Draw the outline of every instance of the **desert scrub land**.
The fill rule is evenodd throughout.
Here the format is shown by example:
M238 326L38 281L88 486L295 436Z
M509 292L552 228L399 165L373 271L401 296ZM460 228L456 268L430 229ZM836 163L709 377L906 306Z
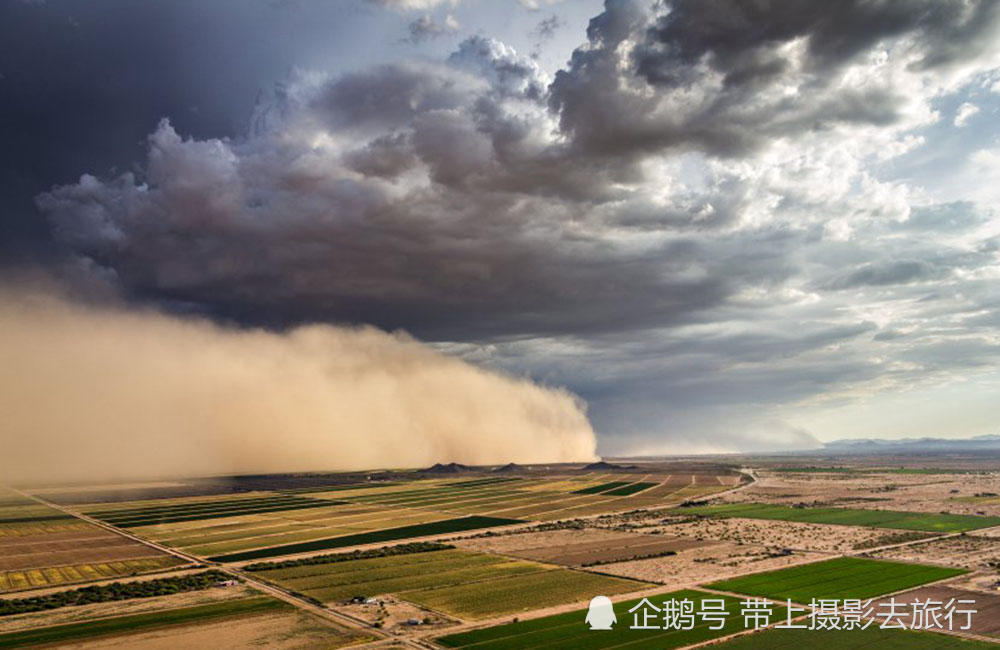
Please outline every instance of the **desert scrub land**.
M776 504L792 505L801 502L817 505L861 505L867 507L918 512L939 513L942 509L954 514L977 515L1000 515L1000 500L975 496L1000 492L1000 474L993 472L959 472L944 470L866 470L841 468L838 472L815 469L809 471L777 473L762 469L759 481L745 490L727 495L722 498L730 502L747 502L764 501Z
M668 534L708 541L715 540L780 548L799 549L808 551L843 552L854 549L858 543L872 542L892 533L892 531L855 526L822 524L787 521L752 519L739 517L729 518L684 518L669 520L654 519L649 522L654 528Z
M726 636L744 630L744 621L740 614L739 599L693 590L683 590L647 596L650 603L661 605L665 599L689 599L696 604L695 610L700 610L699 602L706 599L721 599L728 614L721 630L711 630L708 622L698 620L692 630L631 629L632 617L628 610L640 602L639 598L613 603L617 623L611 630L595 633L583 622L587 608L546 617L506 624L439 637L435 640L438 644L452 648L474 648L478 650L512 650L535 647L570 648L582 650L593 650L625 646L636 647L677 648ZM784 608L775 605L772 615L772 621L781 621L785 616ZM654 624L659 625L663 620L655 620Z
M849 557L842 557L803 565L780 570L749 575L713 583L706 586L720 590L765 597L774 600L790 599L794 602L808 604L813 599L867 599L936 581L965 574L965 570Z
M741 575L751 571L766 571L820 560L827 556L806 552L794 552L789 554L778 548L722 542L706 543L702 546L680 551L674 555L604 564L599 567L600 572L644 581L653 582L676 588L717 580L721 578Z
M973 570L993 568L1000 560L1000 539L975 535L962 535L906 546L876 551L872 556L883 559L906 561L929 562Z

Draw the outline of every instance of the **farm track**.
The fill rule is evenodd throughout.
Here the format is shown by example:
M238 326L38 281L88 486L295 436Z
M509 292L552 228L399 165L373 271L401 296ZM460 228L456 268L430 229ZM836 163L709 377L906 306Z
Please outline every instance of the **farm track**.
M245 583L284 602L288 603L299 609L346 627L388 639L388 634L371 626L364 620L349 614L332 610L312 603L289 591L258 579L237 568L215 563L139 537L61 505L55 504L30 494L15 490L20 495L117 534L137 541L157 550L185 560L189 562L210 566L240 579Z

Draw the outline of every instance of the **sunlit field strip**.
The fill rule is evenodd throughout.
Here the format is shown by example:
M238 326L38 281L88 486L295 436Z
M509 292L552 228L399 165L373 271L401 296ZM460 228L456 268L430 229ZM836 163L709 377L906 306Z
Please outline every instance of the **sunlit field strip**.
M181 509L143 514L97 517L113 525L121 527L130 527L206 519L253 514L315 508L328 508L339 503L325 500L296 498L287 500L279 499L249 503L245 505L230 505L215 507Z
M339 515L335 512L321 519L300 520L284 516L280 517L276 514L267 519L256 518L251 521L237 521L218 526L193 527L187 526L183 530L145 529L133 529L148 538L176 543L180 540L195 537L211 538L216 535L231 535L239 536L267 534L268 530L282 526L291 526L295 527L306 526L317 529L333 527L348 527L393 519L408 515L421 515L418 511L403 509L388 509L376 507L366 512Z
M202 545L193 545L182 547L185 551L199 555L215 555L296 542L305 542L319 539L365 533L380 530L382 526L367 526L351 528L327 528L270 536L248 537L228 542ZM392 526L402 526L431 523L445 519L446 515L433 515L429 514L424 516L404 517L396 518L391 521Z
M189 513L222 509L230 507L250 507L258 505L273 503L285 503L310 502L314 500L294 495L275 495L238 499L222 499L210 502L173 505L154 505L123 510L97 510L87 513L96 518L108 518L123 519L157 515L170 515L180 513Z
M221 495L217 494L179 497L143 499L124 502L82 504L78 506L85 514L91 515L95 512L115 512L121 510L125 510L166 505L194 505L224 500L250 499L271 496L276 496L276 492L257 490L242 493Z
M446 494L438 495L430 495L400 499L393 499L364 501L363 503L373 504L388 507L430 507L470 501L523 494L520 490L496 490L494 491L486 491L469 494L450 495Z
M492 510L493 513L499 513L499 516L511 516L517 518L538 518L542 515L571 511L578 508L591 508L611 501L598 495L568 495L561 498L551 498L536 504L516 505L510 508L502 507Z
M186 540L182 548L191 549L197 546L219 543L243 545L247 548L275 545L283 542L274 540L283 535L297 535L300 539L328 537L359 532L366 532L388 527L393 527L403 524L426 523L448 518L447 514L413 511L406 511L393 516L348 524L316 526L307 529L296 528L276 533L270 530L261 533L250 531L240 537L229 540Z
M396 503L390 505L418 509L437 509L453 511L466 507L489 507L495 504L506 502L515 502L520 500L531 501L546 497L545 493L533 492L512 492L499 494L485 494L463 499L450 499L444 498L404 503ZM552 496L559 494L554 492Z
M213 557L208 559L223 562L236 562L315 551L406 539L518 524L525 522L517 520L501 518L469 516L438 521L432 523L376 530L371 532L323 539L256 550Z
M438 479L420 480L399 482L389 487L372 487L360 488L353 490L345 490L334 496L328 496L325 498L334 498L338 499L342 496L347 497L366 496L382 494L395 494L415 489L422 489L440 486L446 483ZM331 494L324 491L318 492L307 492L299 493L299 496L308 496L314 498L324 498L324 495Z
M428 499L445 499L449 498L458 499L484 494L493 494L514 493L520 491L521 483L515 484L490 485L457 490L450 488L437 488L378 494L374 494L358 497L347 496L344 498L356 502L394 504L398 502L417 501Z
M171 556L156 557L60 566L45 568L34 574L29 571L0 571L0 591L8 591L75 583L106 578L115 578L136 573L142 573L181 565L184 562Z
M322 507L281 510L272 510L265 512L238 513L225 516L202 518L131 527L130 531L148 536L169 536L182 535L187 531L202 531L210 529L217 532L254 525L265 526L272 523L294 523L310 520L299 518L314 515L319 520L334 516L343 509L342 505L331 504Z
M80 519L67 519L65 520L53 520L51 521L0 525L0 538L10 538L49 533L64 532L90 529L92 525Z
M391 523L405 518L429 520L435 518L446 518L446 516L434 513L411 510L394 510L379 513L366 517L347 517L316 522L284 522L276 526L259 527L255 526L227 531L225 535L226 539L216 539L217 533L208 532L199 536L197 531L186 531L183 537L157 538L157 541L169 542L174 545L186 545L227 541L252 537L260 537L283 532L300 532L308 530L325 531L332 529L342 529L351 530L380 528L385 523Z

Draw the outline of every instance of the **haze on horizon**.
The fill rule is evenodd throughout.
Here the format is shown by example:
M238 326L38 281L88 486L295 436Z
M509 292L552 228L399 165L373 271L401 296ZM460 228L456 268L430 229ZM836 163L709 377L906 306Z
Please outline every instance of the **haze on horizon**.
M225 0L208 3L45 0L0 5L0 262L5 286L3 325L41 345L50 331L41 312L11 308L18 291L61 306L64 348L37 347L40 365L20 355L21 371L87 355L92 317L162 326L175 354L197 355L199 336L233 342L262 339L279 351L303 331L328 331L347 352L357 331L480 379L499 392L434 393L430 411L446 413L456 399L484 412L525 390L547 405L517 431L484 424L503 444L482 456L471 416L449 431L442 460L498 458L535 436L573 429L572 455L588 456L610 455L807 449L840 437L952 437L1000 433L995 416L1000 370L1000 4L991 0L852 0L836 3L721 0L544 0L348 0L332 3ZM104 367L161 395L184 382L158 384L142 367L158 367L138 328L123 327L119 349L109 345ZM80 395L101 358L66 370L67 386ZM292 401L284 387L261 381L248 394ZM39 298L27 279L41 275L59 285ZM23 429L6 426L4 445L26 448ZM23 351L10 337L3 355ZM206 424L190 418L173 429Z

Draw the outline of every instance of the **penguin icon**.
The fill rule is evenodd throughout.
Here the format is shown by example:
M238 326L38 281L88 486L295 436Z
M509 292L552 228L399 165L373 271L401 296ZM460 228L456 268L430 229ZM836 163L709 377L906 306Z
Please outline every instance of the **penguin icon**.
M590 602L589 608L585 620L590 626L590 630L610 630L617 621L612 602L607 596L595 596Z

